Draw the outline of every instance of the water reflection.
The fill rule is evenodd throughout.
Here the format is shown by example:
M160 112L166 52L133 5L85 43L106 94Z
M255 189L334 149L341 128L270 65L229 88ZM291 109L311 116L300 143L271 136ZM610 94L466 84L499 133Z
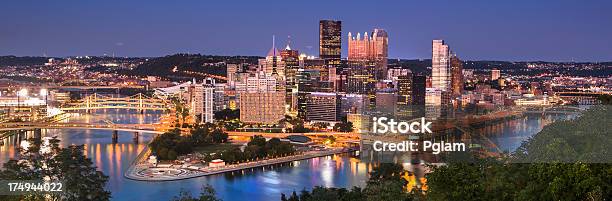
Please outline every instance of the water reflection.
M106 188L112 192L113 200L169 200L183 188L198 194L202 185L207 183L212 185L222 199L229 200L280 200L280 193L288 193L319 185L331 187L341 187L364 186L367 179L367 174L373 169L373 164L365 163L347 154L330 156L317 158L237 171L229 173L185 180L166 182L144 182L128 180L123 177L123 173L144 147L143 143L135 145L132 141L132 133L126 132L119 132L118 144L112 144L111 131L97 130L67 130L50 129L42 131L42 136L57 136L61 141L61 147L73 144L85 146L85 153L101 171L110 177ZM515 150L523 140L538 132L546 125L556 120L571 118L565 115L531 115L478 130L484 133L503 150ZM69 121L78 122L100 123L106 121L111 121L117 123L147 123L156 122L161 114L136 114L114 110L108 110L102 114L80 115L73 117ZM5 145L0 147L0 162L4 162L11 158L18 157L15 148L20 140L31 134L27 133L20 135L12 136L4 140ZM141 134L138 142L148 142L152 136L147 134Z

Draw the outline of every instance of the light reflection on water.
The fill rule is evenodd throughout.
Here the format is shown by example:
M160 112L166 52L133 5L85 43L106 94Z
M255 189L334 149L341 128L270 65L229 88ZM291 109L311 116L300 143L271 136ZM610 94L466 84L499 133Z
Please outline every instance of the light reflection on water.
M230 173L177 181L165 182L145 182L128 180L123 177L123 173L144 147L142 143L149 142L152 136L148 134L141 134L139 140L140 144L133 144L131 132L119 132L118 144L112 144L111 131L100 130L54 129L42 130L42 137L57 136L61 141L60 145L65 146L73 144L84 145L86 155L91 158L92 162L110 178L106 188L112 192L113 200L168 200L177 195L181 189L189 190L195 195L199 194L202 185L207 183L212 185L217 192L218 196L225 200L275 200L280 200L280 193L286 194L319 185L334 187L342 187L363 186L367 180L368 164L360 163L358 159L345 155L323 157L260 168L256 168ZM105 119L116 123L147 123L156 122L161 114L130 114L125 112L109 110L102 114L82 115L73 117L68 121L75 122L104 123ZM10 137L5 146L0 146L0 163L16 157L14 137ZM31 136L31 132L27 135Z
M320 185L331 187L341 187L364 186L367 179L367 173L373 169L372 164L362 163L358 159L345 155L338 155L323 157L277 165L251 169L235 172L185 180L166 182L145 182L128 180L123 177L123 173L144 147L142 143L149 142L152 136L148 134L141 134L139 140L140 144L133 144L131 132L119 132L118 144L112 144L111 131L97 130L47 129L42 132L42 136L57 136L61 141L61 147L73 144L86 146L85 154L90 157L99 170L103 171L109 178L107 189L112 192L113 200L169 200L182 189L190 190L195 196L199 193L202 185L207 183L212 185L220 197L227 200L280 200L280 193L290 194L292 190L298 191ZM484 133L503 150L514 150L525 140L542 129L546 125L556 120L570 118L565 115L552 115L540 116L536 115L521 118L479 130ZM106 119L116 123L147 123L156 122L161 114L130 114L124 111L107 110L105 114L81 115L70 119L71 122L103 123ZM0 163L17 156L14 143L15 137L7 138L5 145L0 147Z

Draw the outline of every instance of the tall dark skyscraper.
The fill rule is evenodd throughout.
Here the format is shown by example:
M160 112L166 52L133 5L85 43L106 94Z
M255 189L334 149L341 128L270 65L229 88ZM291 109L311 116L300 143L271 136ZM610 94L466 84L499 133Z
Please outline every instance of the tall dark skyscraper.
M341 55L341 21L327 20L321 20L319 26L319 40L319 54L320 58L325 59L328 66L337 67L340 65Z
M463 92L464 82L462 73L463 67L462 62L456 55L452 55L450 64L451 66L451 91L452 97L456 97L460 96Z
M412 78L412 104L415 105L425 105L426 82L426 76L422 75L418 75L414 74Z

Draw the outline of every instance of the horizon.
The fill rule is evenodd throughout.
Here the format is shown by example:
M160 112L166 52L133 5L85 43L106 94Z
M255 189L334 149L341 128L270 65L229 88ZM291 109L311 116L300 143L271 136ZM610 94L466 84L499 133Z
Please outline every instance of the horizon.
M65 57L89 55L127 57L158 57L180 53L211 55L246 55L263 56L272 45L271 35L276 35L276 48L283 48L290 35L292 48L306 54L318 56L318 24L320 19L334 19L342 21L342 55L346 57L348 32L357 33L370 32L375 28L385 29L389 34L389 58L414 59L427 59L431 57L431 40L443 38L462 60L479 61L601 62L612 61L612 37L612 28L606 25L612 14L605 11L612 6L612 2L604 1L575 2L568 1L469 2L399 2L371 4L317 1L311 2L277 3L243 1L225 2L196 2L168 3L153 1L145 3L135 2L64 2L42 3L31 1L10 2L0 10L0 20L0 26L6 27L6 31L0 33L1 55Z
M120 56L98 55L80 55L58 56L47 56L25 55L0 55L0 57L6 57L10 56L21 57L32 57L55 58L60 58L64 59L66 58L87 57L114 58L159 58L181 54L186 54L193 55L198 54L202 56L208 56L231 57L258 57L265 58L265 55L218 55L210 54L192 53L178 52L176 53L158 56ZM607 63L612 62L612 60L596 61L557 61L535 60L494 60L488 59L466 60L463 59L460 61L467 62L473 61L478 62L483 62L487 61L496 62L505 62L528 63L535 62L558 63ZM388 58L388 60L398 60L396 59L405 60L417 60L422 61L427 60L431 60L431 58ZM347 59L346 57L342 57L343 61Z

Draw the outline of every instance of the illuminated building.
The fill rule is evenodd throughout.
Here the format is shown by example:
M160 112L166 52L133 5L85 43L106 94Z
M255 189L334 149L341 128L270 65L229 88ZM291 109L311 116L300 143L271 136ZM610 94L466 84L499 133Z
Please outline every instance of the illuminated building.
M412 79L412 75L410 72L410 75L402 75L397 77L398 100L398 104L405 105L411 105L412 103L413 93L412 84L413 86Z
M386 79L387 70L388 48L388 35L383 29L374 29L371 38L366 31L362 37L361 33L357 33L357 37L353 37L351 32L348 35L348 64L349 68L347 77L348 81L348 86L347 91L351 93L372 93L373 85L378 80Z
M450 51L449 47L445 44L443 40L433 40L432 43L432 87L441 91L446 91L450 89L451 81Z
M234 87L234 85L236 81L237 78L236 77L237 73L242 71L242 64L227 64L227 70L226 68L227 74L228 83L230 87Z
M300 63L301 69L305 70L306 72L310 71L310 72L314 71L318 72L317 80L318 84L316 89L313 89L313 91L331 91L332 87L331 86L332 82L330 82L330 69L326 67L325 60L317 58L307 58L300 60Z
M349 31L348 50L348 61L354 65L374 65L373 74L374 72L374 78L377 80L385 79L387 71L388 47L388 34L382 29L374 29L370 38L367 32L364 33L363 38L358 32L356 37L352 37L352 35Z
M265 72L267 76L271 76L277 78L278 81L285 80L285 63L282 59L280 52L276 49L275 45L275 41L273 37L273 42L272 47L267 54L266 58L264 59L259 59L259 71L261 71ZM280 84L282 83L277 83Z
M294 94L297 93L297 81L296 83L297 76L297 72L300 67L300 63L299 54L298 50L293 50L290 46L290 40L288 40L286 47L280 53L281 57L285 64L285 79L286 87L285 104L290 106L295 105L292 100L295 100ZM290 107L291 109L295 107Z
M268 91L266 92L243 92L239 94L240 100L240 121L247 123L277 124L279 120L283 119L285 114L285 109L284 105L285 97L285 92Z
M341 98L341 102L342 114L359 114L363 113L366 107L367 100L368 102L367 96L359 94L343 94Z
M463 74L463 65L461 60L455 55L454 54L451 58L451 87L452 97L456 97L460 96L463 92L464 85Z
M212 123L213 121L214 105L215 101L214 96L215 84L213 79L207 79L204 83L198 84L194 78L193 84L191 84L187 87L187 91L183 95L189 107L189 111L191 116L197 117L203 123Z
M277 81L274 77L268 76L262 71L259 71L258 73L253 76L249 76L245 79L241 81L236 83L236 92L240 93L241 92L268 92L277 91Z
M290 40L288 40L286 47L280 52L281 58L284 61L285 65L285 79L287 83L287 85L291 85L295 83L295 76L300 66L299 65L299 51L295 50L290 47Z
M338 68L340 64L341 56L341 21L327 20L321 20L319 24L319 57L325 60L327 67L333 67Z
M492 69L491 72L491 80L496 80L500 78L501 77L501 73L499 69Z
M397 81L399 76L406 76L412 73L410 69L393 68L387 70L387 79L392 80L394 83L394 85Z
M312 92L305 95L305 102L306 107L305 114L299 115L305 117L305 120L313 122L336 122L340 121L341 107L341 102L340 95L333 93Z

